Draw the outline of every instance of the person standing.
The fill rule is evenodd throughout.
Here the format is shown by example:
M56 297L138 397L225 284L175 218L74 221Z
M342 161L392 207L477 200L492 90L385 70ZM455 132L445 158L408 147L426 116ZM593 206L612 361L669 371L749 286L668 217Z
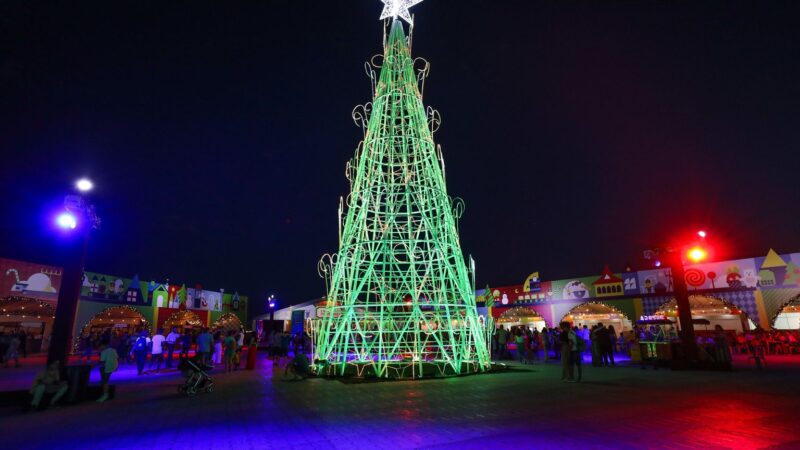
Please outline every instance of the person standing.
M111 374L117 370L118 366L119 356L117 352L107 341L103 341L100 346L101 350L100 355L100 361L102 393L101 397L97 399L98 404L104 402L109 399L109 382Z
M12 334L8 343L4 358L6 368L9 367L9 364L12 359L15 361L15 367L17 368L21 367L19 360L19 351L20 341L16 334Z
M22 354L23 358L27 358L27 335L24 329L23 329L18 333L19 345L19 349Z
M163 329L159 328L156 335L153 336L151 340L152 344L151 349L151 359L150 363L149 368L152 368L154 363L156 363L156 372L159 372L161 363L163 362L163 351L164 343L166 339L163 335Z
M570 330L569 334L569 338L571 342L571 369L573 373L573 377L577 372L577 376L572 379L576 382L580 382L582 378L582 365L583 353L586 347L586 343L582 337L577 333L581 330Z
M42 398L45 393L52 393L56 394L49 400L49 407L54 407L58 401L68 391L68 385L66 381L60 381L60 361L55 361L48 365L46 369L38 373L29 392L32 396L32 400L30 405L31 409L37 409L41 402Z
M201 332L197 337L197 351L200 355L200 360L202 364L208 364L210 359L212 342L212 337L207 328L204 327Z
M137 374L142 375L147 357L148 345L148 340L147 331L142 330L139 336L136 341L132 347L130 354L133 355L137 365Z
M727 335L720 324L715 325L714 346L714 360L718 363L723 365L727 368L730 368L731 360L730 344Z
M284 330L280 337L281 353L281 365L288 359L289 348L291 343L292 338L289 332Z
M93 351L93 337L91 333L87 332L83 339L83 349L84 353L80 360L82 364L84 356L86 359L86 363L89 364L91 360L91 358Z
M214 343L214 349L211 360L213 365L217 366L222 364L223 358L223 352L221 332L217 332L213 335Z
M544 352L544 362L549 361L549 354L551 346L550 343L550 333L548 328L544 327L542 330L541 336L542 344Z
M518 329L515 338L514 337L516 348L518 362L525 364L526 363L525 356L525 344L526 340L522 329Z
M224 350L224 356L226 373L232 373L234 369L234 361L236 354L237 345L236 344L236 340L234 337L234 330L229 330L227 336L223 344Z
M571 353L572 343L570 339L570 327L568 322L561 322L560 327L561 331L559 335L560 352L562 371L561 380L567 382L573 382Z
M192 331L189 329L184 329L183 335L181 337L182 344L182 348L180 354L180 358L188 358L192 343Z
M176 327L172 327L170 333L166 337L167 352L166 365L167 368L172 368L173 356L176 344L180 336L176 331Z
M277 330L272 330L270 337L270 351L272 358L273 365L278 363L280 358L281 348L281 333Z
M507 352L507 347L508 333L504 328L502 323L496 331L497 334L498 350L498 359L501 360L506 358Z
M242 349L244 345L244 334L240 329L236 335L237 346L235 358L235 370L239 369L241 362L241 355Z
M119 362L125 362L125 357L128 353L127 349L128 343L130 339L128 333L126 332L118 338L116 350L119 358L121 356L122 361Z

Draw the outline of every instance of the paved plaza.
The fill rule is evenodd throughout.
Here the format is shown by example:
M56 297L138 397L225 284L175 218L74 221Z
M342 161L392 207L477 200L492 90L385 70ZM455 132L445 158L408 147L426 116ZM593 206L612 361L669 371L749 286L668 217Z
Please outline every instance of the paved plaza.
M775 356L768 370L758 372L741 361L735 373L705 372L643 371L636 367L586 368L583 383L560 383L558 364L517 366L505 373L426 381L350 383L320 379L297 382L282 381L269 362L260 358L258 370L215 375L217 391L188 398L177 393L178 373L169 372L138 377L120 374L116 399L100 405L92 402L33 413L23 413L8 408L0 410L3 448L18 449L90 448L103 449L186 449L303 449L522 448L786 448L800 448L800 433L797 426L798 386L796 382L799 372L795 361ZM7 381L14 368L0 372Z

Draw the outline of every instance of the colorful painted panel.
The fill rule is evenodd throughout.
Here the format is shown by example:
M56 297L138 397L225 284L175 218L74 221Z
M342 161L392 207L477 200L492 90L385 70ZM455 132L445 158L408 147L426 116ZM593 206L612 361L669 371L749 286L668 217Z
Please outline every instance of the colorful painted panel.
M645 294L662 294L673 291L673 286L672 277L670 269L654 269L654 270L637 271L638 280L640 288L640 293Z
M57 298L62 276L62 269L55 267L7 259L0 259L0 296L22 296L39 299L51 300Z
M685 267L685 277L688 290L731 288L735 289L746 288L755 288L759 285L758 271L756 267L754 259L743 259L728 261L693 265Z

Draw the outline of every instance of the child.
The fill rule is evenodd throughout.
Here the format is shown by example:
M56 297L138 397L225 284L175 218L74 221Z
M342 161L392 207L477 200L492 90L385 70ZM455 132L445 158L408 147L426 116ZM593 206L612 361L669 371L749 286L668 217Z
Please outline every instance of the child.
M293 376L293 380L303 380L307 378L309 373L309 363L308 359L304 353L298 353L286 366L284 373L284 379L290 371Z
M100 362L99 364L101 373L101 382L103 393L101 397L96 401L99 403L106 401L109 397L109 380L112 373L118 369L118 353L114 348L110 346L108 341L104 341L101 343Z

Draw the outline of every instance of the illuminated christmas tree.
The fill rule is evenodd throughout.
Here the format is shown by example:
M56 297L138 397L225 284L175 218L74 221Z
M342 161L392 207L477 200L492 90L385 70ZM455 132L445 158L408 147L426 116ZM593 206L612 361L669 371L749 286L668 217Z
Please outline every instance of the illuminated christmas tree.
M457 225L464 204L449 197L446 190L444 164L441 152L434 144L432 136L439 123L438 113L423 106L422 86L429 66L424 60L411 58L410 41L398 16L411 23L407 8L419 1L383 0L386 5L382 18L392 18L382 57L376 56L367 67L373 81L373 101L354 110L354 119L364 130L364 137L347 168L351 191L345 206L340 204L340 233L339 254L324 259L320 267L328 285L327 306L314 324L314 369L321 374L343 376L353 375L398 378L440 376L484 371L490 367L486 324L476 311L473 274L468 271L460 246ZM374 69L381 70L377 78Z

